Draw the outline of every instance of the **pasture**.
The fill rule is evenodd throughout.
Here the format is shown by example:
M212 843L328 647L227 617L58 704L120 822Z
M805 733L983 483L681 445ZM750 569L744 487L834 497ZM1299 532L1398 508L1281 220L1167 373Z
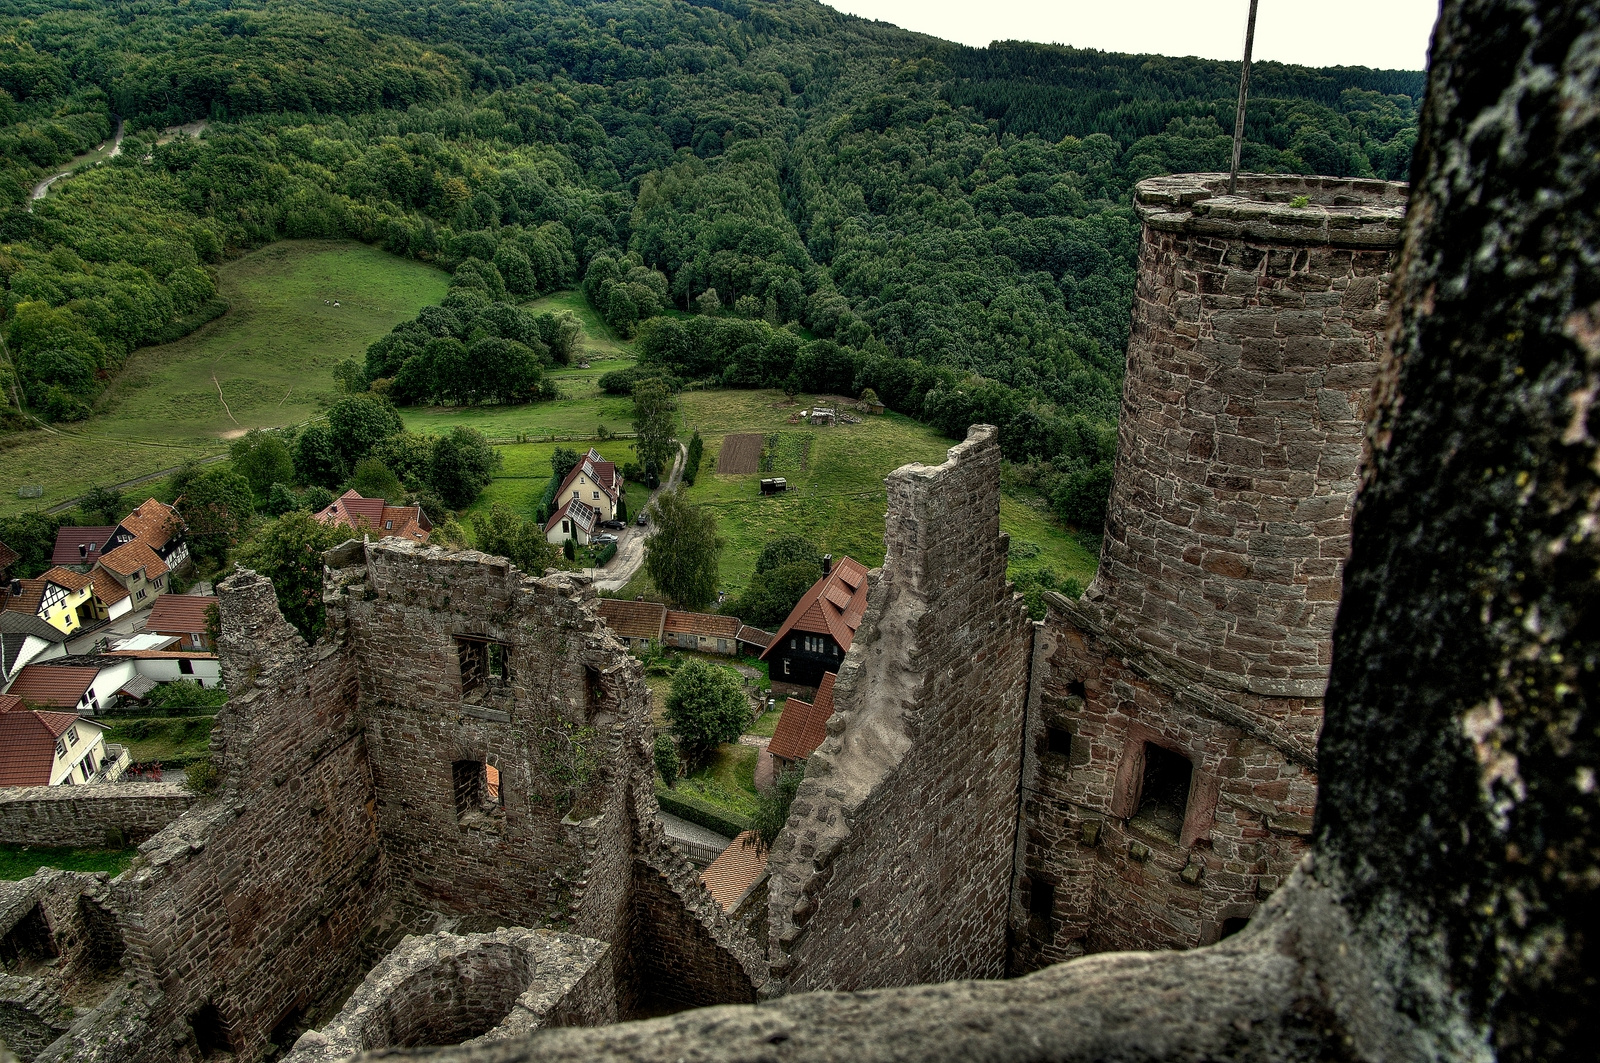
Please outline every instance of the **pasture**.
M439 270L353 242L284 240L224 264L217 269L219 295L231 304L227 313L176 342L134 351L86 421L12 437L0 455L0 515L28 510L73 498L93 486L123 482L224 450L226 440L250 428L296 424L318 415L337 395L330 369L344 358L362 359L367 346L401 321L443 298L449 276ZM41 499L19 499L18 489L27 484L44 488Z

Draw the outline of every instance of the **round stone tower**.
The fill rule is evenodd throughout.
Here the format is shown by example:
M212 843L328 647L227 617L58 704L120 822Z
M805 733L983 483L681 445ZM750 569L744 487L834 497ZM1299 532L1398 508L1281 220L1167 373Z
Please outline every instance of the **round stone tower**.
M1216 688L1272 698L1320 698L1325 688L1368 400L1382 343L1390 276L1401 239L1407 185L1380 181L1288 176L1241 176L1236 195L1228 195L1226 174L1159 177L1138 183L1134 201L1144 227L1121 414L1119 448L1099 572L1084 598L1109 634L1160 656L1190 678Z

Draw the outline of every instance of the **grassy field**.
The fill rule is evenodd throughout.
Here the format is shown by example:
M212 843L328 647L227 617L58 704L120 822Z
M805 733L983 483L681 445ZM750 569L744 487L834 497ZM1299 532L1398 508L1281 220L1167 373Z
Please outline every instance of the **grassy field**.
M141 763L160 762L166 767L175 768L209 756L210 736L215 720L210 714L175 717L126 718L118 716L107 717L107 740L128 746L132 760Z
M137 852L137 848L111 849L60 848L36 846L0 846L0 881L14 881L29 877L42 867L48 867L72 871L96 872L105 871L114 876L126 869Z
M97 405L98 412L86 422L28 434L0 453L0 514L32 509L79 495L90 486L126 481L223 449L224 440L246 428L299 423L319 413L335 397L330 368L345 358L362 359L366 347L396 324L443 298L449 277L439 270L353 242L288 241L275 244L218 267L219 294L232 305L228 313L179 341L136 351ZM19 499L18 487L37 484L46 492L40 500Z

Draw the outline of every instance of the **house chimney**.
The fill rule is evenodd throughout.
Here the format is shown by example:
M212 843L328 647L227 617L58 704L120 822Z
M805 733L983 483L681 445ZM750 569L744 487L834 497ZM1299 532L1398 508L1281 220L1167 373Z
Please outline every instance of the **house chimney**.
M9 589L12 596L20 596L22 592L22 581L19 579L12 579Z
M831 573L832 557L831 553L822 555L822 573L825 577Z
M80 543L79 547L80 559L86 558L88 550L88 544Z

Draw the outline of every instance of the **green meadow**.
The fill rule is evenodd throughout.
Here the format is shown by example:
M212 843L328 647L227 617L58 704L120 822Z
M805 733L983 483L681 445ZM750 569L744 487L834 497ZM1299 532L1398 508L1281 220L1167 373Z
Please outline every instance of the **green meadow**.
M355 242L282 241L224 264L217 270L219 295L231 305L227 313L174 343L134 351L87 421L26 434L0 453L0 514L28 510L73 498L92 486L122 482L223 450L226 440L250 428L298 424L321 413L337 394L330 369L344 358L362 359L367 346L395 325L445 296L447 273ZM19 499L17 490L27 484L44 488L42 499Z
M0 453L0 514L46 506L75 497L92 486L118 483L225 450L226 441L250 428L299 424L318 415L338 396L330 369L344 358L362 359L366 347L396 324L444 297L449 276L436 269L352 242L285 240L220 266L219 293L231 304L228 313L175 343L136 351L98 404L97 413L84 423L29 433ZM828 551L874 565L882 563L885 475L906 462L941 463L952 440L892 412L850 424L814 427L789 421L815 397L802 394L792 406L776 391L689 391L681 397L681 437L700 430L706 445L701 474L689 495L716 512L723 539L722 588L735 594L748 583L761 547L776 535L803 534ZM530 406L403 409L408 430L439 433L459 424L477 429L497 443L504 467L469 513L501 504L531 516L550 474L549 457L558 444L582 451L591 445L621 464L632 458L629 442L606 435L631 432L632 400L601 393L598 378L633 361L634 353L574 291L562 291L526 303L529 311L571 310L585 326L574 363L551 373L562 397ZM1055 522L1044 507L1008 495L1002 499L1002 527L1017 541L1034 545L1013 561L1013 574L1045 567L1086 582L1094 572L1095 550ZM723 475L714 472L722 440L737 431L777 436L769 474L787 477L789 492L764 498L757 489L761 474ZM18 498L17 489L27 483L45 489L39 500ZM653 593L642 573L622 593ZM644 494L635 486L629 508L635 512Z

